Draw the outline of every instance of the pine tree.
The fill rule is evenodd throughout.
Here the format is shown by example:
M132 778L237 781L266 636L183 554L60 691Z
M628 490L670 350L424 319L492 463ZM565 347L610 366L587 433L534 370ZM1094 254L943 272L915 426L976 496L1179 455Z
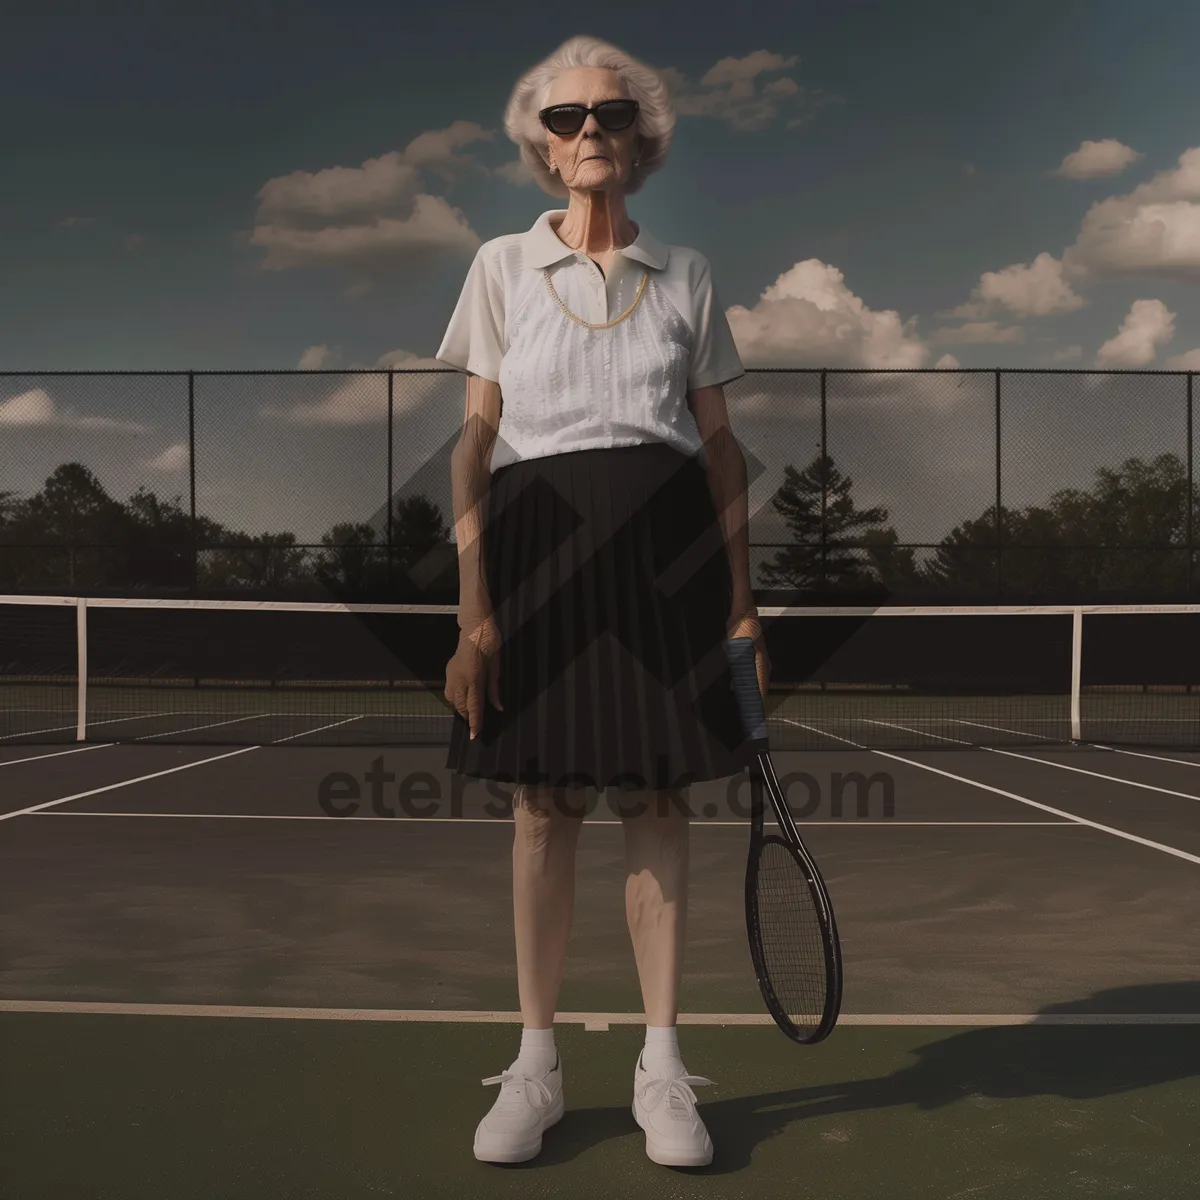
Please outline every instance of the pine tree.
M777 550L772 561L759 568L763 586L802 590L862 590L893 585L907 575L915 577L911 553L895 549L898 540L894 529L886 525L888 510L880 506L859 510L852 496L853 480L838 469L831 456L818 454L802 472L787 464L783 483L772 498L772 506L783 517L794 539L791 544ZM840 543L871 543L865 550ZM892 578L884 578L885 570Z

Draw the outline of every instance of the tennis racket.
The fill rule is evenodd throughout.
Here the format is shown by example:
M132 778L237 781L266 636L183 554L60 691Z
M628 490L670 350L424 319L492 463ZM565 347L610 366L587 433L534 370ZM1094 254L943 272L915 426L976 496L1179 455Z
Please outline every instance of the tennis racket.
M829 1035L835 1025L841 1004L842 966L840 945L831 902L822 876L799 835L774 772L769 753L766 718L757 679L753 638L726 638L726 649L744 731L756 756L751 768L751 832L745 882L746 919L751 955L759 987L772 1018L789 1038L804 1045L819 1042ZM771 801L780 834L764 834L764 787Z

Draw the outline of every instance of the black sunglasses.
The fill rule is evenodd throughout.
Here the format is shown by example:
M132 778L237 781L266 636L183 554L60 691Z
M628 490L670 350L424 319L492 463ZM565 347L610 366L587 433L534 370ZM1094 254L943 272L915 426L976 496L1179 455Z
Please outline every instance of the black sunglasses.
M581 129L590 113L594 113L600 126L607 131L612 132L626 129L635 122L640 106L636 100L615 99L604 101L592 108L577 104L563 104L551 106L539 111L539 118L546 128L557 135L573 135Z

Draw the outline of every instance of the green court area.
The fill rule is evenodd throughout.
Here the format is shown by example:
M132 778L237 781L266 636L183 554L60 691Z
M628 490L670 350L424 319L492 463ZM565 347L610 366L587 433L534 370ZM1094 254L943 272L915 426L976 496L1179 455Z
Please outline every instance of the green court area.
M716 1150L711 1167L687 1171L653 1165L629 1108L645 1016L626 922L624 829L609 796L587 816L579 840L573 920L555 1029L564 1064L566 1115L529 1164L499 1168L473 1159L472 1133L497 1096L480 1082L508 1067L521 1040L512 925L512 815L479 783L458 789L439 747L195 747L150 744L8 747L0 757L0 1190L3 1200L459 1197L785 1196L817 1200L1093 1200L1097 1197L1193 1198L1200 1155L1200 937L1195 884L1200 862L1200 757L1066 747L997 753L971 748L893 755L841 749L777 756L781 777L806 775L788 796L833 897L846 965L842 1017L827 1042L798 1047L768 1022L747 949L744 886L748 834L739 779L708 781L692 788L687 943L682 975L679 1044L688 1070L715 1082L695 1090ZM359 802L334 814L320 804L323 783L336 775L362 782ZM842 801L837 778L879 776L863 805Z
M817 1048L794 1047L772 1028L693 1027L680 1030L684 1054L715 1082L697 1090L715 1149L714 1163L703 1170L667 1169L649 1162L628 1107L641 1029L559 1027L567 1112L532 1163L506 1168L476 1162L470 1145L475 1124L495 1094L479 1078L511 1057L514 1029L509 1025L4 1013L0 1018L5 1077L0 1110L6 1145L0 1176L5 1197L236 1200L293 1197L368 1200L386 1196L458 1197L795 1196L811 1200L886 1197L890 1200L1050 1200L1126 1196L1158 1200L1195 1197L1200 1049L1193 1027L842 1028Z

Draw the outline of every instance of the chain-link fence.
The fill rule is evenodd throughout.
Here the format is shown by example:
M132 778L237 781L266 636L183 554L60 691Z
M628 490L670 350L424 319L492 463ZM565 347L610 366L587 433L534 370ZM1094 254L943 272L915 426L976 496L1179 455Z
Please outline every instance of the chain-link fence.
M1197 592L1192 373L1148 371L752 369L725 388L731 421L749 464L751 571L760 602L1005 603L1173 602L1194 599ZM0 593L456 603L458 593L449 461L463 418L464 376L451 370L0 373Z

